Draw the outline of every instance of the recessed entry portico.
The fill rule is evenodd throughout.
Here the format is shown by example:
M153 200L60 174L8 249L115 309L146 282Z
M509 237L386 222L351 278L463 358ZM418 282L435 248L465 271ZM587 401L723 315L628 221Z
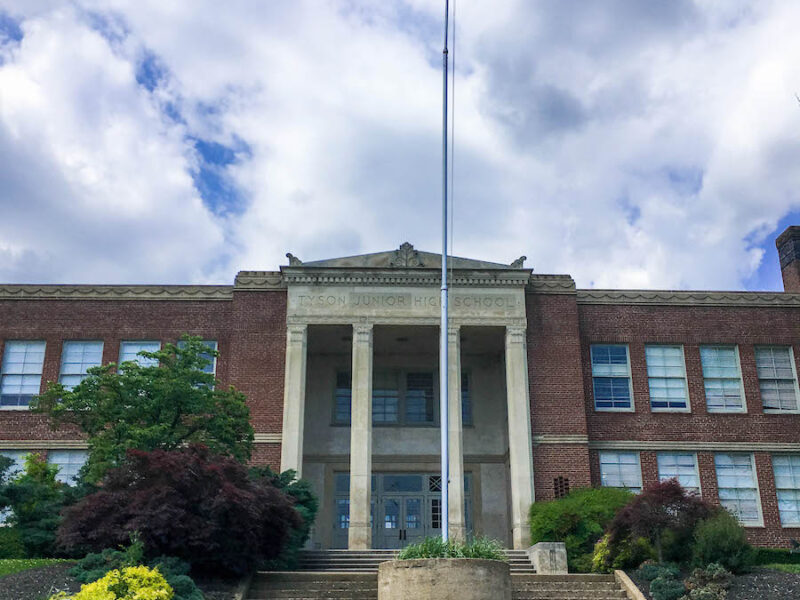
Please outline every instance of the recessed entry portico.
M311 543L319 548L395 548L440 531L439 431L438 364L439 328L439 255L419 252L406 243L396 251L309 263L296 260L282 270L288 289L286 371L281 469L294 468L313 484L322 504ZM455 536L488 535L518 549L527 545L526 513L533 498L530 414L528 389L524 289L531 272L517 263L507 265L452 258L451 298L449 403L450 413L450 530Z

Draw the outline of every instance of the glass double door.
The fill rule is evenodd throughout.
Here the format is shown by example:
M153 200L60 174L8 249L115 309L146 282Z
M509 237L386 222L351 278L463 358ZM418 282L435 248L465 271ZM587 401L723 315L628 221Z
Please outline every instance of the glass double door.
M431 509L440 499L422 496L387 496L382 497L380 509L382 517L373 530L373 546L377 548L397 549L418 541L427 536L440 534L440 529L432 527L438 523L433 523L431 517Z

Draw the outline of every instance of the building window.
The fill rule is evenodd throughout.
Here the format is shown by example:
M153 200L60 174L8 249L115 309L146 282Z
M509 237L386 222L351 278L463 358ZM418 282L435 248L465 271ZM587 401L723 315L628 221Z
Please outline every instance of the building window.
M7 481L13 478L24 471L25 467L25 459L28 455L30 451L22 450L2 450L0 454L1 455L14 461L5 474ZM6 522L12 513L11 508L0 510L0 525Z
M700 485L697 467L696 455L692 453L658 453L657 458L659 480L664 481L670 479L677 479L679 483L685 490L700 494Z
M461 379L461 397L462 419L462 425L473 425L472 404L471 395L470 378L466 372L462 372Z
M800 455L782 455L773 457L773 465L777 495L778 505L781 523L785 527L800 527Z
M632 452L628 453L620 452L599 452L601 480L601 485L607 487L624 488L636 493L640 492L642 487L641 476L641 472L638 453Z
M405 409L406 422L416 424L434 424L434 403L433 374L429 372L427 373L407 373L406 378Z
M684 410L688 409L688 396L683 348L679 345L647 345L645 349L650 397L651 409L655 411Z
M715 454L715 462L720 502L722 506L730 511L744 524L760 524L761 520L758 497L758 490L755 477L755 471L752 454Z
M704 381L707 408L709 412L744 412L745 410L738 351L737 346L701 346L700 350Z
M334 395L334 423L339 424L350 424L351 416L351 399L352 395L351 386L351 374L348 372L339 372L336 376L336 385Z
M58 466L59 470L56 476L57 480L70 485L74 484L81 468L86 462L88 455L87 451L79 450L51 450L48 452L47 463Z
M141 351L154 352L160 350L162 344L158 341L122 341L120 349L120 355L119 364L126 362L135 362L143 367L157 366L157 360L137 355Z
M214 354L210 353L202 353L199 355L209 361L202 369L203 372L214 375L216 372L216 366L217 358ZM203 340L201 343L207 346L212 351L217 351L217 341L211 340ZM185 348L185 342L181 339L176 345L180 348Z
M64 387L70 390L80 383L87 375L87 370L92 367L100 366L102 361L103 341L67 341L63 343L62 358L59 381Z
M6 409L27 408L33 396L39 394L41 383L45 346L45 341L6 341L4 349L0 385L0 408Z
M591 355L595 408L597 410L632 410L632 395L628 347L624 345L591 345Z
M397 374L392 372L379 372L374 374L372 400L373 424L394 424L399 422L399 390Z
M798 408L798 385L794 365L793 353L791 347L784 346L755 347L756 364L763 407L765 411L788 412L796 412Z

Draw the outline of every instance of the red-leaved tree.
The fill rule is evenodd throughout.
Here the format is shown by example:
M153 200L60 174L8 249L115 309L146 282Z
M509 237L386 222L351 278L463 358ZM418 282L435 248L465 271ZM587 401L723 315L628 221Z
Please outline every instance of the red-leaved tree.
M648 539L654 546L659 562L664 561L664 540L667 535L672 545L679 547L684 544L686 548L696 525L700 520L707 518L716 509L698 495L686 491L675 478L651 484L618 512L608 529L611 560L623 543L642 537Z
M213 455L204 446L193 446L186 449L150 452L130 450L123 465L108 472L99 490L63 511L64 519L58 531L58 542L68 549L84 551L98 551L126 544L132 532L138 531L148 556L176 556L189 562L196 571L226 574L241 574L251 570L264 560L276 558L289 540L290 531L301 524L299 513L293 508L293 500L264 478L258 480L250 478L246 467L232 459Z

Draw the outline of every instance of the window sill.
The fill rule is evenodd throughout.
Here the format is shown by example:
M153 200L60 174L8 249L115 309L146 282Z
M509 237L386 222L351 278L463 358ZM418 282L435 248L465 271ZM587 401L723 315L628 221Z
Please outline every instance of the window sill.
M595 407L595 412L600 412L623 413L634 413L636 409L632 408L601 408Z
M747 414L747 409L734 410L730 410L710 409L707 408L707 414L723 414L740 415Z
M792 410L770 409L763 409L763 414L784 415L796 415L800 414L800 410Z
M2 406L1 408L0 406L0 411L30 411L30 407L26 406Z
M674 409L670 408L651 408L651 413L668 413L691 414L692 410L689 408Z

